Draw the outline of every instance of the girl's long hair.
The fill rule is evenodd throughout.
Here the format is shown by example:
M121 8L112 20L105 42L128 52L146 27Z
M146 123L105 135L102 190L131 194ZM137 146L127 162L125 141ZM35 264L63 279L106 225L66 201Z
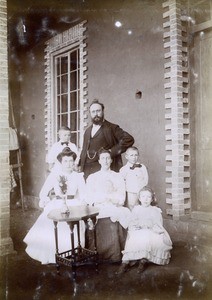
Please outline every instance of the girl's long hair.
M139 196L140 198L140 193L144 191L147 191L151 193L152 199L151 205L153 206L157 205L157 200L155 194L155 193L151 187L149 186L144 186L139 192Z

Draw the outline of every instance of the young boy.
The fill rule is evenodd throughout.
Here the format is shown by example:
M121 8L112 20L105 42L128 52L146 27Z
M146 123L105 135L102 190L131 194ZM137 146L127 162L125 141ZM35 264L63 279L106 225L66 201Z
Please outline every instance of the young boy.
M49 169L51 172L54 166L54 170L56 170L59 166L59 164L57 160L57 155L62 152L62 151L65 147L69 147L70 149L71 150L76 153L77 157L76 162L76 166L78 163L78 153L77 146L73 143L70 141L71 135L71 131L69 127L63 126L58 130L59 141L53 144L47 156L47 162L49 165Z
M141 189L148 184L148 174L147 169L144 165L139 163L139 152L137 148L133 146L126 150L125 156L127 160L127 162L125 166L124 166L120 169L120 173L124 179L125 181L126 190L127 194L126 205L130 210L132 210L134 206L138 204L138 194Z

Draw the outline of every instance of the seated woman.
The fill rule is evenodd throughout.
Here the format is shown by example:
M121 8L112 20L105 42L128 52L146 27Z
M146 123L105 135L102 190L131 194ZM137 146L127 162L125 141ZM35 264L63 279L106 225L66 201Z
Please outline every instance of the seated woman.
M74 206L87 205L85 201L85 182L83 177L83 173L78 173L73 171L76 154L67 147L56 157L61 164L61 171L50 173L45 182L40 192L40 199L39 206L44 209L43 211L24 239L24 241L27 245L26 251L29 256L36 260L40 261L42 264L55 263L55 242L53 221L46 217L51 210L62 208L64 204L63 195L67 196L66 202L68 206ZM66 222L58 222L58 239L59 251L62 252L71 249L70 230ZM85 226L82 220L80 224L81 244L84 248L84 240ZM52 201L49 196L49 192L50 192L53 188L56 196ZM75 242L77 247L77 230L74 228Z
M99 162L101 166L101 170L91 175L87 178L86 191L87 201L89 204L99 208L98 222L96 226L97 242L97 251L101 260L120 261L121 257L121 252L123 249L125 243L126 233L126 229L130 215L129 208L123 207L125 200L125 184L123 179L120 174L109 169L112 162L110 151L102 149L99 153Z

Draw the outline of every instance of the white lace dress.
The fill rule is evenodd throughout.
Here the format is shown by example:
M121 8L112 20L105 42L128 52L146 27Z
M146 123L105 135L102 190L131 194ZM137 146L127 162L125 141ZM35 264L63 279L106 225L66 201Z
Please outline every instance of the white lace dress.
M48 218L47 216L50 211L54 209L61 208L63 204L63 200L58 198L62 196L61 190L59 184L59 176L66 176L67 180L67 195L74 196L74 198L66 201L68 206L76 206L87 205L84 201L85 195L85 184L83 176L83 173L79 173L73 172L70 174L60 172L56 173L52 173L47 177L46 181L43 186L40 193L40 202L44 201L48 202L45 206L43 211L25 237L24 241L27 245L26 251L29 256L36 260L41 262L42 264L55 263L55 250L56 248L55 243L54 228L53 221ZM71 249L70 229L66 222L58 222L58 237L59 253ZM85 238L85 226L83 221L80 221L80 226L81 244L84 248ZM51 200L48 196L49 191L53 188L57 197ZM77 230L75 226L74 230L75 242L76 242L75 246L77 246Z
M170 251L172 248L172 243L170 237L168 233L163 226L162 216L161 214L162 212L160 208L153 206L144 207L140 205L133 207L131 218L131 221L129 225L125 248L122 252L123 256L122 261L138 260L142 258L145 258L152 262L156 264L163 265L168 264L171 256Z

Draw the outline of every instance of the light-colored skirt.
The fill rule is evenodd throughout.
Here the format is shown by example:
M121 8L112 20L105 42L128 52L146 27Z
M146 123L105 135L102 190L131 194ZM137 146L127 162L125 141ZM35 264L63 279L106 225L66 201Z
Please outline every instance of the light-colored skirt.
M53 199L46 205L43 211L25 237L24 241L27 245L26 251L29 256L34 259L41 262L43 264L55 263L56 244L55 243L54 226L53 221L47 217L48 213L52 210L61 208L64 200L57 199ZM58 222L57 229L58 227L58 241L59 253L72 249L71 245L70 228L66 222ZM80 230L81 246L84 247L85 243L85 225L83 221L80 221ZM79 200L73 199L71 200L67 200L67 206L77 206L82 205ZM76 225L74 228L74 234L75 248L78 244L77 231Z
M145 258L152 262L156 264L163 265L168 264L170 260L171 254L170 256L170 251L172 248L172 243L170 238L167 232L159 234L150 229L140 229L136 230L129 230L128 235L126 240L125 249L122 251L123 255L122 261L139 260Z

